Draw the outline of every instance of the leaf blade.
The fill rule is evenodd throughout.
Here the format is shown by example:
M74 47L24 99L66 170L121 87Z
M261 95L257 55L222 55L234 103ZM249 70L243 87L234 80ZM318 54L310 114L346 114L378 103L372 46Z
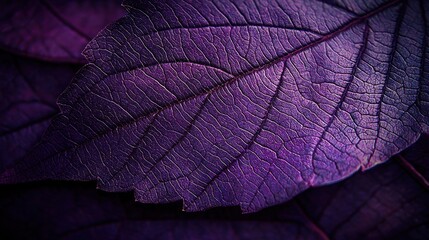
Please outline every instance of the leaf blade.
M137 199L143 202L167 202L183 199L186 211L194 211L216 206L240 205L244 211L249 212L287 200L311 186L316 186L341 180L361 168L368 168L382 162L416 141L421 132L427 131L427 117L415 103L419 91L423 91L419 82L426 84L427 79L408 69L419 69L425 55L419 50L426 49L425 25L418 21L413 35L405 35L408 29L402 27L401 18L409 25L418 6L416 2L388 1L360 15L345 18L321 37L315 37L313 32L276 29L278 37L284 36L288 46L280 49L271 31L258 26L225 29L223 20L233 25L235 17L245 16L242 12L225 20L223 11L236 11L223 2L217 6L220 27L162 30L153 36L144 34L156 29L139 24L156 17L159 12L175 9L176 15L185 13L182 8L186 3L161 3L156 11L137 8L142 2L128 5L129 16L112 25L88 45L86 55L91 62L80 71L71 87L62 96L60 103L63 114L54 121L45 140L35 152L38 159L3 174L4 181L19 181L44 178L84 180L97 179L99 188L110 191L134 191ZM259 61L241 56L239 46L257 46ZM339 9L324 10L319 4L313 7L297 4L303 9L322 11L325 18ZM278 6L269 5L267 10L261 10L256 6L260 14L276 10ZM164 46L177 41L177 46L170 49ZM36 174L28 174L30 169L37 169ZM284 0L284 6L294 3ZM133 38L124 37L132 32ZM168 62L169 57L178 62ZM230 55L222 55L223 50Z

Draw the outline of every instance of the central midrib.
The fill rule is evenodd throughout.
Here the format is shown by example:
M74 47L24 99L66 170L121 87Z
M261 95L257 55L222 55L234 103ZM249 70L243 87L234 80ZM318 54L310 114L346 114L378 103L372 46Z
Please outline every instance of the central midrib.
M374 10L373 10L366 14L358 17L354 19L333 31L313 41L286 54L264 64L258 67L250 69L250 70L234 76L220 83L205 91L195 94L187 96L181 99L176 100L162 106L156 107L145 112L140 114L140 116L125 122L122 124L118 124L117 127L121 127L123 125L127 125L131 122L137 121L141 118L148 116L172 107L176 105L196 98L216 91L226 86L231 84L240 79L251 74L268 68L280 62L285 61L290 58L304 51L316 46L333 38L355 26L363 22L369 18L377 14L394 5L398 4L402 0L395 0L381 6Z
M161 111L172 107L176 105L196 98L216 91L224 87L233 83L239 79L251 74L268 68L280 62L285 61L291 57L329 40L365 21L369 18L401 2L403 0L394 0L380 6L373 10L363 15L357 17L333 31L313 41L286 54L255 68L249 70L233 77L217 85L206 91L183 98L153 109L143 113L138 117L116 124L110 128L98 133L94 136L88 138L76 145L61 150L41 159L38 159L36 163L32 163L33 167L39 162L59 155L70 150L86 145L90 142L118 129L125 127L151 115L155 115ZM28 166L28 169L32 167Z

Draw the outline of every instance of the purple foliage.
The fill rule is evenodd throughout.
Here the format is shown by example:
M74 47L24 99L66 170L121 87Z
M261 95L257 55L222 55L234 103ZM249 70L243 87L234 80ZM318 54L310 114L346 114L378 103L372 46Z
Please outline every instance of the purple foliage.
M428 158L429 128L428 31L429 3L422 0L358 0L260 1L228 0L203 1L169 0L125 0L126 17L119 0L89 1L40 0L36 1L8 1L0 11L0 128L0 239L239 239L423 239L429 235L429 175ZM76 183L51 180L72 180Z
M29 150L40 138L47 128L52 117L58 113L58 108L56 104L56 100L59 95L66 87L77 69L77 66L40 62L35 60L14 56L0 51L0 94L1 98L0 105L0 169L17 161L26 155Z
M107 25L124 15L123 7L120 7L121 0L38 0L7 0L1 4L3 9L0 12L0 47L7 51L9 51L23 55L56 62L86 62L81 53L87 43L101 30Z
M125 1L129 14L106 29L88 44L84 52L90 63L81 69L76 78L59 100L62 114L54 120L44 139L31 155L31 159L5 173L3 182L16 182L41 179L97 180L99 188L108 191L134 191L138 201L160 203L184 199L184 210L195 211L217 206L240 205L244 212L253 212L270 205L281 203L310 187L339 181L361 169L366 169L384 161L415 142L422 132L428 132L428 83L424 69L427 39L424 21L426 4L418 1L377 3L372 7L358 2L340 8L321 3L285 1L251 5L238 1L189 4L181 1L168 1L155 4L136 1ZM359 7L363 12L358 15L341 8Z

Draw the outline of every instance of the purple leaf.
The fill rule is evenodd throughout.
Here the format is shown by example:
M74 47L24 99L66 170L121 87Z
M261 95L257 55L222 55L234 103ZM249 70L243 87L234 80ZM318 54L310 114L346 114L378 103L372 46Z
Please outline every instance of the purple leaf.
M0 107L0 169L12 164L21 159L40 138L47 128L52 117L59 112L56 104L56 100L60 93L64 90L74 74L77 70L77 66L61 64L54 64L37 61L15 56L0 52L0 97L1 95Z
M3 2L0 14L0 47L8 51L12 51L24 55L39 58L44 60L72 62L86 62L81 53L86 44L102 29L107 25L124 15L124 11L120 5L121 0L95 0L91 1L81 0L68 1L64 0L25 0L23 1L9 1Z
M429 210L427 206L429 199L429 193L410 173L396 158L389 163L351 177L343 182L321 188L312 189L290 202L266 209L255 214L241 215L238 208L218 208L204 212L192 213L182 212L179 203L164 205L154 205L135 203L130 194L115 194L96 191L93 184L59 183L43 183L9 186L0 186L3 196L0 200L0 238L5 239L154 239L375 239L425 239L429 233ZM418 167L413 163L428 160L428 149L422 150L421 146L427 146L429 138L425 136L402 155L411 165Z
M46 179L97 180L99 188L109 191L133 191L140 202L161 203L183 199L185 211L195 211L217 206L239 205L244 212L252 212L290 199L307 188L339 181L362 169L368 169L386 160L415 142L422 132L428 132L429 83L427 77L428 27L425 20L429 6L424 1L361 1L345 4L329 4L317 1L284 1L277 2L215 1L211 3L197 1L191 5L183 1L163 1L155 3L144 1L124 1L129 14L109 27L90 42L84 53L91 63L82 68L59 102L62 114L54 120L43 141L27 161L4 172L1 182L17 182Z

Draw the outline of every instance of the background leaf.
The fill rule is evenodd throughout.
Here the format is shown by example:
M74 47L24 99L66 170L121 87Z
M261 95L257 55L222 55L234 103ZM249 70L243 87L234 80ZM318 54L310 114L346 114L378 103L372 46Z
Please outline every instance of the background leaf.
M12 55L4 52L0 52L0 97L1 95L0 107L0 169L4 169L7 166L15 163L25 156L28 152L39 140L47 128L52 117L59 112L56 102L58 96L66 87L71 80L78 67L74 65L48 63Z
M12 0L2 1L2 9L0 12L0 47L8 51L31 57L52 61L71 62L75 63L80 62L86 62L81 53L86 44L102 29L108 24L124 15L123 8L120 6L121 0L94 0L90 1L82 0L75 0L71 1L63 0L24 0L16 1Z

